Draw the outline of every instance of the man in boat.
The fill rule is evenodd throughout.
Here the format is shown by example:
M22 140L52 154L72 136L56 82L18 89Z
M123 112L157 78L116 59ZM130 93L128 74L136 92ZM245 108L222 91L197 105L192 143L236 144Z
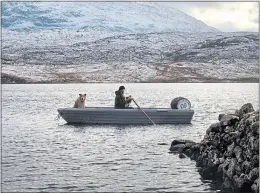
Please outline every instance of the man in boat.
M116 96L115 99L115 105L114 107L118 109L132 108L130 107L129 106L129 105L133 99L131 96L127 97L124 96L125 87L124 86L120 86L119 89L120 90L115 91Z

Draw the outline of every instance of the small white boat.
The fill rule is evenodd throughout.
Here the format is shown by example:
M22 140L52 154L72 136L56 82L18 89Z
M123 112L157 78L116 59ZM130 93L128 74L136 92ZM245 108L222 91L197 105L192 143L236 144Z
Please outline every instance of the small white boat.
M116 109L113 107L98 107L76 108L59 108L58 110L59 114L67 123L72 124L78 124L76 123L85 124L120 124L124 125L139 124L190 124L194 113L194 110L190 110L191 104L189 100L182 97L178 97L171 101L171 108L140 108L138 104L134 101L139 108Z
M83 124L124 124L122 125L131 124L151 124L150 118L155 124L187 124L191 123L194 112L193 110L184 110L164 108L142 108L142 110L138 108L132 109L116 109L112 107L89 107L85 108L59 108L58 110L59 114L67 123L72 124L80 123ZM142 112L144 111L149 117L149 118Z

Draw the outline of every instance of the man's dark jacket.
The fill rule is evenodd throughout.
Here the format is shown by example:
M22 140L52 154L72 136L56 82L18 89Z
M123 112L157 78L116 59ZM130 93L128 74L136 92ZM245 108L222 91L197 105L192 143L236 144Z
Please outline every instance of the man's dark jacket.
M128 107L128 106L131 101L130 99L125 98L125 97L122 91L120 90L116 91L115 92L116 95L115 100L115 105L114 107L118 109L123 109L127 107Z

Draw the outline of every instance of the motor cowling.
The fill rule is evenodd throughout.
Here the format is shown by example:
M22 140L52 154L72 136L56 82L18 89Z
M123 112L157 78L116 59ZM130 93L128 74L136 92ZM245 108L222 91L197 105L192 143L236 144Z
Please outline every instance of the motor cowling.
M174 98L171 102L171 107L172 109L187 110L191 108L191 104L189 100L183 97L176 97L178 98Z

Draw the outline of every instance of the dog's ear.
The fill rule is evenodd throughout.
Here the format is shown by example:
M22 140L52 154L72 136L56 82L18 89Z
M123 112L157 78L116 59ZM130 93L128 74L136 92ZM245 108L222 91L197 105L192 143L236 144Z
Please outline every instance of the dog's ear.
M86 97L86 94L83 95Z

